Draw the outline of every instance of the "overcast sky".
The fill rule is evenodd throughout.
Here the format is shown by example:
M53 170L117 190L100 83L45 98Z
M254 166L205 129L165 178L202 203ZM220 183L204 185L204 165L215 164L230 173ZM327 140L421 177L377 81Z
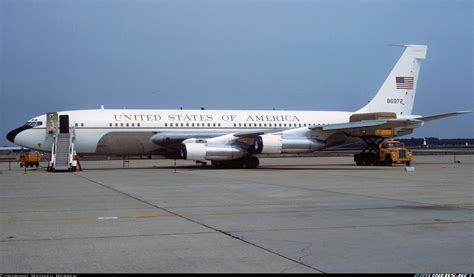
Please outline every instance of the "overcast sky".
M0 145L11 145L5 138L6 133L32 117L52 111L100 108L159 108L256 109L324 110L355 111L373 97L402 53L404 49L387 44L428 44L427 59L422 63L414 108L414 114L428 115L459 110L473 110L473 1L368 0L284 1L243 1L73 0L0 0L1 17L0 72L1 82ZM469 114L429 123L414 132L415 137L435 136L445 138L474 137L474 114Z

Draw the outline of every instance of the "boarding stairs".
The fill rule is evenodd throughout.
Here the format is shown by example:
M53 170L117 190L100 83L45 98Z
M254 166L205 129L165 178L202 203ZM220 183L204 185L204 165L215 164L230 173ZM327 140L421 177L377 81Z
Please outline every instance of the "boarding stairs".
M48 166L48 171L75 171L76 169L77 162L75 158L74 142L74 130L70 130L70 133L63 133L57 132L54 136L54 142L52 148L51 160Z

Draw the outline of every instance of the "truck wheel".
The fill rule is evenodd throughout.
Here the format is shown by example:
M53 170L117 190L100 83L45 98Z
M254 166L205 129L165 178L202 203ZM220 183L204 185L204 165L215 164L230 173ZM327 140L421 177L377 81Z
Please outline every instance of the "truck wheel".
M405 162L406 166L411 166L411 162L409 161L407 161Z
M23 163L20 163L20 167L23 167Z
M392 166L392 159L390 155L386 155L384 163L385 166Z

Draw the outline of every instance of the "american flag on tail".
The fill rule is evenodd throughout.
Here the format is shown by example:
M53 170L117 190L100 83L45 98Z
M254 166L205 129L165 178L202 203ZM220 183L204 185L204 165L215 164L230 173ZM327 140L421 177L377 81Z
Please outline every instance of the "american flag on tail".
M414 81L414 77L396 77L396 89L412 90L413 89Z

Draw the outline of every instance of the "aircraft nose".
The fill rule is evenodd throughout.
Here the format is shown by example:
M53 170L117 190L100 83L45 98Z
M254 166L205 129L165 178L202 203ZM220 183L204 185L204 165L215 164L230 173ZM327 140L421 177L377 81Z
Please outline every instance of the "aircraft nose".
M13 143L14 143L15 137L21 132L32 127L25 125L24 125L9 132L6 136L7 139Z

